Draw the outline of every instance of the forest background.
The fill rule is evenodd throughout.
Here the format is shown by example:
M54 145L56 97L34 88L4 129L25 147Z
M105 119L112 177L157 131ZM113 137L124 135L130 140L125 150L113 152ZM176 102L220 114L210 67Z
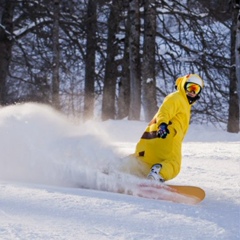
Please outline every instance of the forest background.
M36 102L48 104L60 111L79 120L96 119L106 120L111 119L122 119L150 121L165 96L174 90L175 81L178 77L191 73L197 73L205 80L205 86L200 99L193 107L192 122L203 124L210 123L236 133L240 130L239 116L240 96L240 9L239 0L167 0L45 0L0 0L0 102L1 106L26 102Z

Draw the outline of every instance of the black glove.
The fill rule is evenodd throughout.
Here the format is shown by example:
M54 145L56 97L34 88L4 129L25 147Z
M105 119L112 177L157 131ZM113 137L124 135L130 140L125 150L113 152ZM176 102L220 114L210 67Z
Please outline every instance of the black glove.
M168 136L166 135L170 133L167 127L168 125L165 123L161 123L159 127L159 129L157 133L157 136L160 138L166 139L165 138Z

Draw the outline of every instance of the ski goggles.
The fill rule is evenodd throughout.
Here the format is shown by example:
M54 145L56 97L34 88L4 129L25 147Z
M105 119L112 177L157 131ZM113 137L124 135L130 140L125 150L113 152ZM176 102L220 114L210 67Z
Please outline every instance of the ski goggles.
M200 93L201 89L201 88L202 87L197 84L189 82L190 83L186 83L185 88L186 91L191 92L195 94L196 94Z

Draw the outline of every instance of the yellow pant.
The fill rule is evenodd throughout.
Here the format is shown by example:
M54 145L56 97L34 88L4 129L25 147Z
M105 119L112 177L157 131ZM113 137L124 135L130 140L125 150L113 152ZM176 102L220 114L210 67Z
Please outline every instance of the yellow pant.
M181 134L178 134L176 130L170 125L168 128L170 132L165 139L155 137L151 138L141 138L136 147L135 153L135 157L137 157L138 161L142 162L144 166L144 172L147 172L146 176L150 171L151 166L158 163L162 164L162 168L160 173L164 180L169 180L177 176L180 170L181 166L181 161L182 157L181 155L182 139Z

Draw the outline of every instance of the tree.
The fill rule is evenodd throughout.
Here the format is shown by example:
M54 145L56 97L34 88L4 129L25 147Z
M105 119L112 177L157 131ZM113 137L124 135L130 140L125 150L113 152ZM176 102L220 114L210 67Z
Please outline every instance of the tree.
M143 51L142 74L142 98L143 108L145 116L145 121L150 121L158 109L157 105L156 94L156 86L155 65L156 67L155 58L156 24L156 4L155 0L146 0L144 4L144 36Z
M131 120L139 120L140 118L141 100L141 76L140 53L140 23L139 4L139 0L130 0L129 5L129 22L130 26L129 43L129 55L130 77L130 99L129 114L128 119Z
M239 76L237 74L239 65L236 65L237 61L238 62L237 58L239 57L239 50L240 46L238 41L237 40L238 35L237 34L239 31L238 26L239 28L239 14L240 10L239 1L231 1L232 17L231 38L231 60L230 77L229 98L229 113L227 129L229 133L230 132L238 133L240 129L239 123L239 100L238 91L237 89Z
M85 68L85 81L84 102L84 118L85 120L93 118L94 114L94 98L95 94L94 90L95 76L95 65L96 45L97 47L96 39L97 23L96 2L95 0L89 0L88 3L87 9L86 30L87 37L86 42L87 40L86 47Z
M12 52L12 48L14 40L13 29L13 15L14 5L11 1L5 0L0 0L0 53L0 104L2 105L6 104L7 101L6 96L6 80L8 75L9 67L11 60Z
M238 12L237 21L236 38L236 47L235 51L236 59L236 74L238 82L238 92L239 106L240 108L240 12ZM240 6L239 2L238 5L239 6Z
M126 15L128 16L124 19L123 18L124 26L124 34L123 32L124 37L123 42L124 42L123 47L123 57L121 60L121 75L119 79L118 86L119 92L117 104L118 108L117 117L117 119L122 119L128 117L129 112L130 98L130 79L129 58L129 30L130 32L129 26L130 28L128 13L129 3L127 3L126 7L127 11Z
M54 4L53 11L54 11L53 16L53 41L53 66L52 64L53 70L52 89L52 104L56 109L60 110L59 87L60 83L59 76L59 65L60 61L59 42L59 10L60 12L59 3L60 5L59 0L54 0Z
M117 55L117 50L118 50L116 34L117 34L119 23L119 4L118 0L113 0L112 4L110 6L110 12L108 20L108 34L107 41L106 62L104 82L103 92L102 109L102 120L115 119L116 110L115 107L116 88L117 72L117 65L115 59Z

